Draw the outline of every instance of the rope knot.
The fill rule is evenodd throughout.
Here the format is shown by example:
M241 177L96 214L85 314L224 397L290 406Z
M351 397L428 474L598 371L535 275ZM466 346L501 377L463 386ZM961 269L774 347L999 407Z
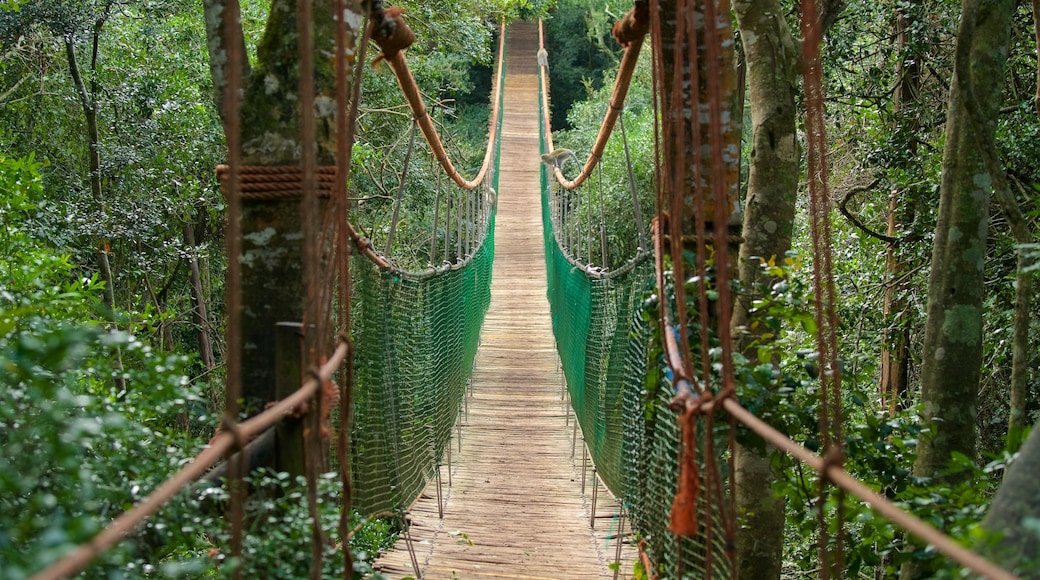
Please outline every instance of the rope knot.
M637 42L643 38L649 31L649 3L645 0L638 0L634 3L634 7L620 20L614 23L612 30L613 35L618 44L627 49L633 42Z
M399 53L412 45L415 39L415 34L405 22L403 17L404 11L398 7L383 8L379 7L372 10L370 16L372 23L372 37L380 47L382 52L371 64L374 69L381 60L395 58Z
M233 447L229 450L232 454L243 449L248 442L244 437L242 433L238 422L225 414L222 417L221 423L210 443L222 432L227 432L231 434L233 441Z
M698 460L696 435L697 427L696 415L701 411L696 397L684 397L685 408L679 418L681 434L681 444L679 464L678 490L674 498L670 516L669 531L679 536L694 536L698 533L697 506L700 494L700 473Z

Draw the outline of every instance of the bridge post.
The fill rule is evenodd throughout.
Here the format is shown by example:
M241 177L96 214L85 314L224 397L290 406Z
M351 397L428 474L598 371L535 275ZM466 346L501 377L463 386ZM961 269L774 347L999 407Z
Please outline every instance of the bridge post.
M278 322L275 327L275 364L274 397L279 400L290 395L300 387L303 379L303 325L297 322ZM286 417L276 426L275 453L275 470L287 473L294 477L305 475L303 421L300 417Z

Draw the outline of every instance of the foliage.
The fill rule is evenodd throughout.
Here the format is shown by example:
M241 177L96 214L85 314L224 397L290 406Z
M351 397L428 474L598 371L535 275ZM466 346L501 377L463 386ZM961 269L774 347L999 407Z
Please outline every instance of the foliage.
M46 205L39 164L30 157L16 160L0 159L1 217L5 225L0 245L0 368L0 486L0 579L24 578L93 536L112 518L141 499L181 466L205 442L212 421L200 388L185 377L186 356L162 354L128 333L106 330L99 311L101 288L96 278L79 278L71 260L31 233ZM228 540L227 521L210 507L227 499L222 487L178 497L132 535L131 540L110 551L95 564L91 576L122 568L125 577L222 577L232 569L221 553ZM254 484L265 492L252 498L249 511L252 528L246 542L244 564L248 577L297 578L306 575L310 557L309 517L302 482L289 482L287 474L257 475ZM367 559L394 539L386 522L375 521L361 528L354 541L358 575L370 570ZM326 537L335 537L338 524L338 479L333 473L321 479L321 519ZM115 347L123 349L127 390L115 393L108 378L115 371L110 354ZM326 577L342 567L342 557L328 546Z
M0 62L0 106L4 111L0 125L0 149L16 156L34 154L48 163L43 174L48 203L36 218L35 234L70 253L71 260L89 277L97 247L107 247L115 276L116 303L139 320L161 313L153 328L165 348L172 348L171 337L188 348L194 346L194 329L190 324L191 299L185 263L189 256L202 255L205 300L219 305L221 257L209 255L212 242L220 245L219 201L213 168L223 156L222 136L211 99L200 2L171 0L82 3L50 1L31 3L19 11L0 14L0 41L7 54ZM88 139L81 96L73 85L65 41L75 54L90 105L99 117L101 202L91 196L87 163ZM186 248L181 236L184 223L194 224L198 246Z
M172 569L180 574L204 572L211 577L229 577L236 568L244 578L277 578L289 580L308 576L311 564L312 522L307 503L306 480L302 477L293 479L286 473L258 471L245 480L254 490L245 505L247 525L244 531L242 559L236 562L227 552L231 537L229 523L219 512L214 516L198 516L201 507L197 502L189 505L184 517L194 517L197 523L190 527L201 534L196 545L186 544L182 550L165 558L162 565L168 575ZM318 481L317 506L324 544L322 552L322 578L340 577L343 569L343 553L339 543L340 486L337 472L322 474ZM387 520L364 520L354 512L351 521L357 531L349 543L355 561L353 578L382 578L377 574L373 575L371 563L377 553L392 546L396 536ZM229 498L224 486L197 489L205 505L225 506Z
M125 332L109 332L99 323L100 285L95 278L79 278L70 259L29 233L43 204L39 166L30 159L0 161L0 180L4 193L5 248L0 261L0 365L6 371L0 375L0 425L0 554L5 579L22 577L97 532L113 511L117 513L179 466L181 450L194 448L202 419L199 394L182 373L186 357L159 353ZM108 377L115 371L110 354L115 347L123 349L127 364L125 392L113 392Z
M980 525L986 506L1000 483L1000 475L1012 457L1004 451L989 456L988 463L979 466L972 458L956 457L946 472L933 479L914 477L909 470L916 457L917 442L933 428L920 423L919 409L913 406L892 415L875 403L873 367L855 367L847 357L841 364L844 369L842 391L844 469L872 489L965 544L975 543L982 533ZM757 335L760 360L775 360L779 363L750 366L744 358L737 356L741 403L749 410L811 451L820 452L818 428L819 394L818 371L810 341L817 332L810 313L811 295L798 255L791 252L782 264L768 263L761 265L775 282L752 307L750 329L766 332ZM893 577L907 561L926 561L934 577L957 577L958 568L933 550L917 543L896 526L853 497L846 495L839 504L836 493L827 494L824 505L832 543L839 509L845 522L845 565L850 576L873 572L883 577ZM787 540L785 544L785 571L798 576L818 567L818 511L820 507L818 474L786 456L775 452L771 460L781 477L774 485L774 494L787 500ZM746 430L737 436L744 445L761 445L759 438Z
M632 6L627 2L619 1L563 0L545 22L546 49L548 53L551 94L551 117L553 130L572 128L569 112L573 104L592 97L592 91L602 88L604 78L613 78L600 75L618 62L621 49L612 38L609 27Z

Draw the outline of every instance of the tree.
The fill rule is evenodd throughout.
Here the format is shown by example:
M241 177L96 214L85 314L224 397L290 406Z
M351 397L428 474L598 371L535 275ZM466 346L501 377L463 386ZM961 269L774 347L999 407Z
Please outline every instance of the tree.
M1040 520L1040 496L1036 492L1036 483L1040 477L1040 429L1034 429L1021 448L1019 458L1009 467L1002 485L992 503L983 524L990 536L978 548L988 557L1010 569L1017 569L1026 578L1040 578L1037 556L1040 552L1040 538L1035 529Z
M62 0L50 0L30 4L16 11L14 16L7 15L7 21L0 24L9 43L14 31L26 32L39 24L61 38L71 82L84 118L87 143L87 178L95 210L102 223L107 222L108 207L103 190L100 149L101 145L98 114L99 104L98 60L100 38L108 20L124 3L113 0L82 6ZM103 302L114 324L115 297L114 292L115 280L110 260L111 242L106 236L93 240L95 256L104 286ZM116 392L125 392L125 382L122 375L121 350L115 349L118 371L113 378ZM89 64L84 76L77 51L85 36L90 52Z
M740 250L738 266L741 283L746 292L735 304L733 322L736 328L747 326L751 301L757 296L755 289L770 282L762 274L762 262L783 258L791 246L799 172L799 148L795 132L797 115L795 101L800 70L800 52L777 0L736 0L734 5L747 64L747 78L752 120L752 145L742 233L744 240ZM772 484L778 476L769 457L775 452L770 446L760 449L739 445L735 456L737 512L742 521L738 537L739 577L779 578L783 545L784 501L773 493ZM750 361L758 358L749 345L765 330L738 335L738 347Z
M915 198L906 191L894 189L890 195L886 248L886 282L883 306L883 316L886 324L881 345L880 398L890 415L894 415L897 408L905 405L909 379L910 320L906 295L910 285L905 276L912 266L898 247L903 232L912 225L915 215ZM921 38L915 38L914 30L919 24L923 7L921 0L912 0L897 6L896 33L899 52L896 67L896 86L892 105L896 134L904 136L907 156L900 156L902 170L911 170L919 146L917 134L920 129L920 117L917 113L921 81L922 60L925 56Z
M927 477L940 475L954 452L974 457L975 400L981 362L983 278L989 199L994 184L985 163L982 147L992 147L997 112L1000 106L1001 89L1013 4L1010 0L965 0L957 44L958 62L950 99L939 212L933 248L923 354L922 393L925 423L933 425L940 421L931 437L921 443L914 473ZM977 136L968 106L975 106L986 122L980 129L986 133ZM960 66L970 60L970 66Z
M956 64L948 109L939 206L928 286L927 317L922 357L921 398L923 405L922 422L933 430L920 442L913 472L919 477L942 478L951 475L945 469L955 454L975 458L976 403L982 358L984 273L989 201L995 184L985 159L993 155L996 120L1000 105L1014 2L1010 0L964 0L956 48ZM919 565L904 567L904 577L914 578L925 571Z

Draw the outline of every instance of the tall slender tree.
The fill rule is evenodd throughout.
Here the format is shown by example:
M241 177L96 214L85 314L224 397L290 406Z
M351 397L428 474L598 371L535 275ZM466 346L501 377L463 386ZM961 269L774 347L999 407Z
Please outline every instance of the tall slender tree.
M886 325L882 342L879 392L883 405L892 416L906 398L909 379L909 355L911 323L906 295L909 291L909 280L904 276L913 266L905 258L896 241L888 241L886 249L886 273L883 314ZM913 163L917 154L920 125L917 102L920 91L923 48L920 39L914 38L914 31L918 26L924 5L922 0L909 0L898 5L896 9L896 39L899 53L896 65L896 83L892 107L896 133L904 136L908 155L903 158ZM887 236L892 240L899 240L903 232L912 225L916 212L914 197L895 189L890 196Z
M987 156L994 156L994 137L1001 100L1014 0L963 0L956 50L956 64L948 108L939 208L933 246L922 362L921 395L923 406L922 420L931 432L920 442L914 472L917 476L935 478L945 477L951 460L956 453L974 458L976 449L975 432L977 390L981 372L985 253L990 199L995 184L987 163ZM925 573L924 564L905 565L903 578L917 578Z
M735 303L733 321L735 328L747 327L751 301L756 297L755 289L768 281L763 279L762 260L782 259L791 247L799 173L799 150L796 134L797 111L795 101L800 70L800 52L778 0L737 0L734 4L747 66L747 81L752 122L752 144L742 233L744 240L740 250L738 268L742 286L747 292ZM737 510L742 522L738 534L739 577L780 578L785 502L771 491L777 476L769 458L774 449L739 446L735 457ZM748 346L756 338L753 334L738 335L741 349L753 361L758 355Z

